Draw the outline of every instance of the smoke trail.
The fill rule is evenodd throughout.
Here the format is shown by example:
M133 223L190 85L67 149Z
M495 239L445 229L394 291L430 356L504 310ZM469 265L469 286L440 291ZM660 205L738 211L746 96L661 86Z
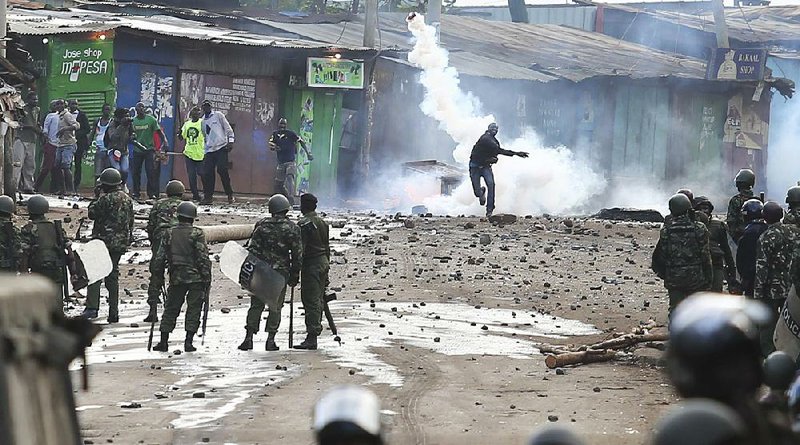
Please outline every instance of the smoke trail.
M591 198L602 192L606 185L605 179L586 164L576 159L571 151L565 147L545 148L534 132L528 128L519 138L503 145L508 149L516 151L526 151L530 153L530 159L502 157L493 169L497 185L496 211L500 212L529 213L537 214L546 213L560 214L590 209L595 210L597 206L591 206ZM408 60L422 70L420 81L425 90L424 99L420 106L425 114L436 119L440 127L457 143L453 155L456 161L466 166L472 146L490 122L494 122L494 116L482 113L480 101L476 97L460 88L458 72L449 64L447 51L437 44L434 28L425 24L423 15L411 13L408 18L408 27L416 39L414 48L408 55ZM461 214L478 214L482 212L467 180L456 189L452 196L428 198L424 203L433 213Z

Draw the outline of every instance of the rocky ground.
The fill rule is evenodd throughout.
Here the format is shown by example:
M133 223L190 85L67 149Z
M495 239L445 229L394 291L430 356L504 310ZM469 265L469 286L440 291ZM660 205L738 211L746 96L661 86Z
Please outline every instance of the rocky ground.
M148 246L140 240L121 265L121 322L105 328L89 352L90 391L75 393L85 443L162 444L217 443L221 444L312 443L311 412L315 400L329 387L345 383L366 384L383 399L391 444L522 444L535 427L550 423L569 425L591 444L643 444L655 421L676 398L659 365L660 351L642 347L618 361L553 370L547 369L539 345L591 344L653 320L662 327L666 319L666 293L649 268L649 258L658 235L658 224L617 222L582 218L520 217L514 224L496 225L475 217L414 217L409 224L394 215L329 212L335 249L330 279L340 299L331 305L343 342L338 345L326 327L317 352L287 351L289 305L285 305L277 354L264 351L265 333L258 334L254 352L237 351L250 298L237 285L223 276L215 262L207 339L196 353L182 353L182 319L173 337L171 353L146 352L149 325L145 324ZM198 225L253 223L265 210L261 203L247 203L203 209ZM72 236L85 209L64 208L72 203L54 203L56 218L69 216L68 233ZM305 335L299 293L295 297L295 342ZM83 308L80 300L69 311L76 314ZM219 254L222 244L211 245L212 254ZM101 304L102 325L108 306ZM142 218L148 207L138 206Z

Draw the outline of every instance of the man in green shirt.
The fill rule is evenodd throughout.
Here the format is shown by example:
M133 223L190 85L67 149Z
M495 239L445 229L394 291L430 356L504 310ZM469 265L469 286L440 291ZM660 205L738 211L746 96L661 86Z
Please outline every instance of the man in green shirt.
M140 196L140 191L142 167L144 165L147 181L147 196L151 199L158 199L159 192L156 162L156 152L164 151L167 146L167 138L156 119L152 115L148 115L144 104L140 102L135 106L136 114L132 121L132 125L135 137L132 169L133 179L133 198L138 200ZM155 137L156 132L160 138L160 146L156 148Z
M204 186L203 166L204 152L204 135L202 129L201 112L198 107L193 107L189 113L189 119L184 123L178 136L185 141L184 153L185 157L186 169L193 200L198 201L202 201L197 185L197 176L200 176Z

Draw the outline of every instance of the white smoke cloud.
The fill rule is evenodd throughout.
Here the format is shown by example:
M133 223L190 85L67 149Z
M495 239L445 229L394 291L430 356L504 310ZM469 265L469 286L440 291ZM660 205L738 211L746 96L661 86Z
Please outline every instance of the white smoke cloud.
M545 147L533 130L527 129L521 137L504 144L504 148L516 151L527 151L531 156L527 159L502 157L493 169L496 183L496 211L523 214L560 214L598 209L590 207L592 197L602 192L606 186L605 178L596 172L587 164L577 159L567 147ZM457 143L452 157L466 168L472 147L489 123L494 122L494 116L483 113L481 103L476 97L460 88L458 71L449 66L448 52L437 44L435 28L426 25L421 14L411 14L407 24L415 39L415 46L408 56L409 61L422 70L420 81L425 90L424 100L420 106L423 112L437 120L440 127ZM425 199L424 203L431 212L441 214L479 214L484 211L477 202L468 179L458 187L451 196L436 196Z

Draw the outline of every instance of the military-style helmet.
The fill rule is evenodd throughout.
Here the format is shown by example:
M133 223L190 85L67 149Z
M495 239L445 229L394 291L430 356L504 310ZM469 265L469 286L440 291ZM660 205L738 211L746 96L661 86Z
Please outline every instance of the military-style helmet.
M761 386L763 373L759 339L759 328L769 323L772 317L770 311L761 303L745 299L739 296L705 293L694 294L679 304L673 313L669 331L670 340L667 355L667 369L670 378L679 393L684 397L701 397L724 400L734 393L754 393Z
M792 204L796 204L800 203L800 186L794 186L789 188L787 192L786 203L791 205Z
M185 186L181 181L177 180L170 180L166 186L166 192L167 196L182 196L185 192Z
M734 180L737 185L742 184L752 187L755 185L756 176L752 170L748 169L741 169L735 176Z
M177 216L192 219L197 219L197 208L195 204L189 201L182 201L177 207L176 212Z
M709 213L713 212L714 207L710 200L705 196L700 196L696 197L693 201L693 208L698 210L703 207L707 207L709 209Z
M28 199L26 204L28 211L30 215L42 215L46 214L49 210L49 203L46 198L41 195L34 195Z
M784 212L781 206L777 203L773 201L769 201L763 205L762 215L768 224L773 224L779 221L783 218Z
M564 427L558 426L547 426L540 429L533 434L528 441L528 445L582 445L585 443L580 439L570 430Z
M679 216L684 214L692 208L692 204L688 197L685 194L679 193L671 197L668 204L670 212L673 216Z
M775 351L768 356L764 361L763 367L765 384L772 389L776 390L785 391L789 388L792 383L796 369L795 361L786 353L782 351Z
M276 214L288 211L291 207L291 204L285 196L281 194L274 194L268 201L268 209L271 214Z
M318 444L323 445L345 443L361 443L373 445L379 445L383 443L383 426L380 415L380 402L377 396L366 388L352 385L346 385L333 388L321 397L314 407L313 428L316 434Z
M763 204L760 200L756 199L749 199L742 205L741 212L745 219L745 220L749 221L762 218L763 208Z
M10 197L3 194L0 198L0 214L7 216L9 216L13 214L15 210L15 204L14 200Z
M693 201L694 200L694 196L692 191L690 189L686 188L683 188L676 191L676 194L683 194L688 197L690 201Z
M121 174L117 169L113 168L105 168L101 173L98 180L102 185L111 186L116 186L121 184L122 180Z
M282 117L283 118L280 118L278 122L278 126L282 126L284 127L288 125L287 119Z
M655 429L653 445L724 445L738 443L748 437L744 422L733 409L719 402L706 399L685 400L673 408L659 421Z

